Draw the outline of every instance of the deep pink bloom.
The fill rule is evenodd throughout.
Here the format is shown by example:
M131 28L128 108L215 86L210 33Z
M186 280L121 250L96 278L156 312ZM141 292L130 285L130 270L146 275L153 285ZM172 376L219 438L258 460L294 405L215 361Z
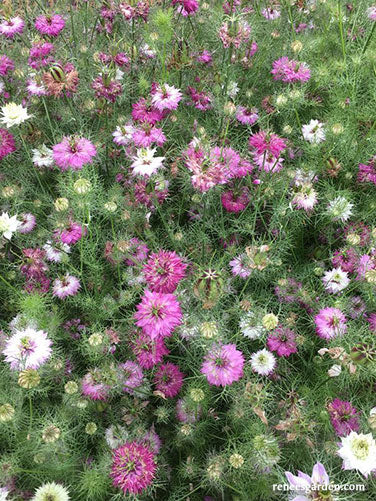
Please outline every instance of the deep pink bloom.
M34 69L38 70L42 67L49 65L53 62L52 54L55 50L54 44L47 42L37 42L32 45L29 52L28 65Z
M167 363L159 366L159 367L154 377L154 383L158 391L162 392L166 397L171 398L176 396L179 392L181 388L183 383L184 375L180 370L178 366L172 363Z
M369 324L370 331L374 334L376 334L376 313L371 313L370 315L369 313L367 320Z
M208 50L204 50L196 57L197 61L202 63L210 65L212 62L212 55Z
M186 104L191 105L192 105L197 109L202 110L200 111L205 111L211 108L211 99L209 95L204 93L203 91L199 91L195 88L191 86L188 86L186 91L188 95L191 99L192 100Z
M216 386L223 386L230 385L234 382L239 380L243 375L244 357L241 351L237 350L235 344L213 344L208 354L204 357L204 361L201 368L201 373L204 373L209 383Z
M243 106L239 106L237 107L236 116L237 120L243 124L253 125L258 119L259 117L257 108L247 108Z
M15 66L14 62L10 58L5 55L0 55L0 74L1 76L5 76L10 72L14 70Z
M131 345L132 351L137 358L137 360L141 367L145 369L150 369L162 361L163 357L169 353L168 349L165 347L164 340L159 337L152 339L149 336L142 332L141 332L132 340Z
M157 85L152 92L152 103L155 108L161 112L165 110L171 111L177 109L179 103L182 98L182 95L179 89L176 88L167 84Z
M287 357L292 354L297 352L297 346L295 341L296 335L293 331L285 327L278 327L270 333L268 337L267 343L268 347L271 351L275 351L279 357Z
M266 152L278 158L281 153L286 147L286 142L284 139L273 133L270 134L265 131L261 131L252 135L249 139L249 146L255 150L258 155L260 155Z
M54 37L58 36L60 32L64 29L65 23L64 19L58 14L53 14L55 15L49 16L42 15L37 17L35 23L35 27L41 34L46 35Z
M81 239L84 233L83 228L80 224L75 222L71 222L68 226L59 232L58 233L61 241L64 243L69 245L74 244Z
M141 385L143 381L143 372L140 366L136 363L130 360L126 361L126 362L119 365L121 383L123 386L123 391L128 393L134 396L134 392L133 390Z
M16 150L14 136L9 132L6 129L0 128L0 160L1 160L8 155L12 153Z
M182 315L179 303L173 294L167 294L145 290L144 295L141 301L137 306L137 311L134 316L136 320L136 325L143 329L143 331L153 339L159 336L165 337L171 335L172 331L181 323Z
M84 376L82 380L81 386L81 390L83 395L88 397L93 400L100 400L104 401L108 398L110 390L110 386L109 386L103 382L103 376L99 369L93 369Z
M48 266L44 261L46 254L43 249L35 248L29 248L21 250L25 259L20 269L22 273L29 279L30 278L37 280L44 276L48 270Z
M328 404L328 410L331 422L338 436L344 436L348 435L352 431L359 431L359 419L358 421L359 414L356 408L352 406L350 402L341 400L337 398Z
M59 297L60 299L64 299L68 296L72 296L76 294L80 287L80 283L79 279L72 275L66 274L64 278L60 279L56 279L53 284L53 295Z
M143 269L143 273L150 290L154 292L170 293L174 292L178 284L184 277L187 266L175 252L161 250L157 253L151 254Z
M114 486L120 488L124 493L139 494L152 483L155 475L156 467L154 459L154 455L148 447L135 441L133 442L127 442L113 451L112 465L110 474Z
M320 310L318 314L315 317L316 332L318 336L324 339L329 340L334 337L343 335L347 329L346 318L340 309L331 307L327 307Z
M118 97L122 94L123 90L121 83L117 80L114 79L107 81L101 76L95 78L91 85L91 86L95 92L95 97L99 99L102 98L112 103L114 103Z
M83 166L88 163L92 163L93 158L97 152L95 147L88 139L82 138L73 138L65 137L62 142L53 146L53 157L56 164L64 171L71 167L74 170L81 170Z
M273 62L273 68L271 72L273 76L274 80L280 80L286 83L303 82L307 82L310 78L310 71L306 63L297 61L291 60L287 57L283 57Z
M152 107L144 98L140 98L140 100L132 105L132 116L134 120L142 122L146 122L152 125L154 125L158 122L162 120L164 116L164 113Z
M333 265L336 267L340 267L343 271L348 272L354 272L358 263L359 263L359 258L356 252L352 247L347 249L343 249L339 251L335 251L332 260Z
M250 201L249 193L249 189L245 186L238 190L229 190L222 193L221 198L221 202L226 211L236 213L243 211L248 205Z
M179 4L180 6L178 10L184 17L195 14L198 9L199 5L197 1L198 0L172 0L172 5L174 5Z
M145 123L139 128L135 128L132 134L132 139L136 147L141 148L146 148L150 147L153 143L158 144L156 145L161 146L166 142L166 137L161 129L156 127L151 127L149 123Z

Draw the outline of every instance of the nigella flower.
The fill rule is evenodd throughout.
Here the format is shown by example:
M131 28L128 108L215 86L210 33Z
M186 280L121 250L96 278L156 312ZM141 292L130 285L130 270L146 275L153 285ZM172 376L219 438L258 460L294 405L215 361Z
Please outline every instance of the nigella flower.
M48 261L57 262L61 262L62 258L64 254L70 253L70 249L69 245L63 243L59 244L53 243L51 241L47 241L45 245L43 247L46 253L46 258Z
M312 211L314 206L318 203L317 197L317 193L310 182L305 184L302 184L295 188L293 197L291 201L291 204L296 206L298 209L302 209L308 212Z
M347 435L352 431L359 431L359 422L358 420L359 414L356 408L352 406L350 402L341 400L337 398L328 404L328 410L331 422L338 436L343 436Z
M117 126L115 131L111 134L114 138L113 140L117 145L124 146L128 145L132 140L132 136L135 130L135 127L131 124L130 123L125 125Z
M150 290L154 292L170 293L174 292L178 284L184 277L187 266L177 254L173 251L167 251L161 250L157 253L151 254L142 271Z
M22 330L16 330L14 335L9 338L6 343L5 348L2 353L6 356L5 361L10 364L11 369L16 370L33 369L37 369L43 365L50 357L52 353L51 347L52 341L47 337L47 333L43 331L29 327Z
M254 312L250 311L243 315L240 320L239 325L240 330L243 336L253 340L261 337L265 330L261 323L257 323L257 318Z
M358 245L362 247L369 245L371 235L371 231L369 227L360 221L355 223L351 223L344 228L344 235L347 241L354 245Z
M257 121L259 117L257 108L247 108L243 106L238 106L236 112L236 118L240 123L245 124L252 125Z
M228 48L232 45L237 49L242 45L247 43L250 39L251 27L246 21L243 20L225 21L220 28L218 34L223 44L224 48Z
M70 168L73 170L81 170L84 164L92 163L93 159L97 153L95 146L88 139L73 137L64 137L63 141L53 146L53 158L56 164L64 171Z
M230 261L229 264L231 266L233 275L238 276L242 278L248 278L252 272L253 270L250 266L249 259L248 255L245 253L241 254Z
M15 141L13 135L5 129L1 128L0 129L0 161L7 156L15 151L16 149L15 145Z
M368 18L372 21L376 21L376 7L375 5L370 7L367 10L367 14Z
M197 109L202 110L200 111L205 111L211 108L211 100L210 96L206 94L202 91L199 91L195 88L191 86L188 86L186 91L188 96L191 98L191 101L187 102L187 105L192 105Z
M122 94L123 90L121 83L116 80L112 80L108 78L103 76L98 76L100 77L95 78L91 85L91 86L95 92L95 97L99 99L102 98L112 103L114 103L118 97Z
M302 130L303 138L307 141L313 144L317 144L325 140L325 136L324 125L320 121L311 119L309 123L302 126Z
M280 154L284 151L287 145L285 140L277 135L273 133L269 133L265 131L260 131L250 136L249 141L249 147L255 150L258 155L262 155L264 153L269 153L274 156L278 158Z
M145 98L140 98L140 100L132 105L132 118L137 121L144 123L145 122L154 125L158 122L162 120L164 116L164 113L153 107L151 105Z
M15 232L18 230L21 223L18 219L16 215L11 217L10 218L7 212L3 212L0 216L0 232L4 238L10 240Z
M15 67L14 62L10 58L5 55L0 55L0 75L2 76L6 76L9 72L13 71Z
M279 357L287 357L292 354L297 352L296 335L294 331L285 327L278 327L270 333L268 337L267 343L268 347L271 351L275 351Z
M250 201L249 191L248 187L244 186L243 187L236 189L226 191L222 193L221 198L222 207L223 206L227 212L237 213L245 210L248 205Z
M155 157L156 148L152 149L148 148L142 148L137 151L136 156L132 158L134 160L131 166L133 170L133 175L137 175L149 177L163 167L163 162L165 159L165 157Z
M80 283L79 279L72 275L66 274L64 278L60 279L56 279L53 284L53 295L61 299L65 299L68 296L74 296L78 291L80 287Z
M241 351L237 350L235 344L213 344L209 351L205 356L200 372L205 375L209 383L216 386L223 386L230 385L234 382L239 380L243 375L244 357Z
M343 271L340 267L326 272L325 273L322 279L326 290L332 293L337 293L341 291L347 287L350 282L347 272Z
M15 16L15 17L5 20L1 21L0 26L0 34L1 34L8 38L12 38L17 34L21 34L23 31L25 24L23 20L19 16Z
M78 73L72 63L68 63L63 66L59 64L53 65L50 71L44 72L42 78L47 90L48 95L58 98L62 96L70 97L74 93L76 92L79 81Z
M201 406L190 409L187 401L183 399L178 399L176 406L176 416L179 421L185 423L193 423L199 420L201 413Z
M150 369L162 361L164 356L168 354L169 350L165 347L164 340L159 337L152 339L149 336L142 332L140 332L134 338L131 342L131 347L132 351L136 357L138 362L142 368L146 369Z
M71 501L68 490L60 484L54 482L50 482L44 484L37 489L34 495L30 501L44 501L48 500L55 501Z
M172 398L176 396L179 392L182 386L184 378L184 374L180 370L178 366L170 362L168 363L160 365L154 377L154 383L158 391L163 393L164 397Z
M355 205L350 202L343 196L338 196L333 200L329 202L327 210L328 215L335 221L339 221L344 222L348 220L352 214L352 209Z
M20 217L21 221L18 229L19 233L25 234L29 233L35 228L36 224L36 219L34 215L30 213L24 213L20 215Z
M65 26L65 22L63 18L57 14L51 15L53 16L48 16L42 15L36 18L35 23L35 28L43 35L47 35L52 37L56 37L63 30Z
M123 391L132 395L135 395L134 389L142 385L143 379L143 372L140 366L136 363L130 360L118 365L120 372L120 380L123 387Z
M134 441L132 442L127 442L113 451L112 465L110 474L114 486L120 488L124 493L139 494L151 484L155 476L156 466L154 459L154 455L148 447Z
M155 431L154 424L152 424L151 428L145 434L141 439L140 442L143 445L147 446L153 453L158 454L160 450L162 443L161 439Z
M159 85L152 91L152 103L155 108L159 111L169 110L169 111L177 109L179 103L182 98L182 94L179 89L176 88L167 84Z
M153 339L159 336L165 337L171 335L172 331L181 323L182 315L179 303L174 295L145 290L144 295L141 301L137 306L137 311L134 316L137 326L141 327L143 331Z
M276 360L273 354L266 349L262 349L252 354L250 362L253 370L258 374L263 376L272 374L275 368L276 364Z
M2 116L0 119L0 122L4 124L8 128L9 128L15 125L19 125L28 119L32 117L32 115L29 115L26 108L13 102L8 103L1 108Z
M99 400L103 401L107 399L109 395L110 390L110 386L105 383L104 380L103 375L99 369L94 369L90 371L83 377L81 385L81 390L83 395L88 397L93 400Z
M172 5L174 6L177 4L179 4L178 12L181 13L182 16L186 17L195 14L198 9L199 5L197 1L198 0L172 0Z
M74 222L70 222L69 225L62 230L58 230L55 232L59 237L62 243L69 245L74 244L80 240L85 233L84 228L78 223Z
M303 82L307 82L310 78L310 71L306 63L296 62L298 61L291 60L287 57L283 57L273 62L273 68L271 72L273 76L274 80L280 80L286 83Z
M359 261L359 257L354 249L350 247L350 248L339 250L340 251L335 251L332 260L334 266L341 269L345 272L349 272L350 273L354 272Z
M32 160L34 164L38 167L50 167L52 166L54 161L53 156L53 151L44 144L42 144L39 148L35 149L32 149L33 157L32 155Z
M281 13L280 11L272 7L267 7L261 11L261 14L268 20L274 20L280 17Z
M371 433L367 434L359 434L355 431L351 431L347 436L341 438L341 446L337 453L343 460L342 468L345 470L357 470L367 478L370 473L376 469L376 443Z
M298 492L298 495L291 498L291 501L310 501L312 498L310 493L320 493L318 485L325 489L325 486L329 486L329 477L323 465L318 461L313 468L311 477L303 472L299 471L297 477L287 470L285 473L286 477L290 485L291 492ZM330 491L324 490L325 493Z
M347 329L346 318L340 309L331 307L327 307L320 310L318 314L315 317L316 332L318 336L324 339L329 340L334 337L343 335Z
M134 143L137 148L149 148L154 142L157 146L161 146L166 142L166 137L162 130L147 123L143 123L140 128L134 128L132 134L132 139Z
M358 172L357 180L360 182L370 182L376 185L376 174L375 157L370 160L368 164L364 164L360 163L358 166L359 171Z
M366 305L362 298L359 296L355 296L349 299L349 314L351 318L356 319L354 318L359 318L366 310Z
M28 65L33 69L37 70L52 63L53 59L52 55L55 50L54 44L47 42L37 42L32 45L29 52Z
M27 80L27 89L28 93L32 96L42 96L47 95L47 91L43 84L37 82L37 80L31 78Z

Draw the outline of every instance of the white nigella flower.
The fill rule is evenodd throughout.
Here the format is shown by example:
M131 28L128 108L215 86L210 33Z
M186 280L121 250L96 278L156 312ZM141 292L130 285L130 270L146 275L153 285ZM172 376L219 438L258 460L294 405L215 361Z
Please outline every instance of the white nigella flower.
M10 498L7 497L9 493L9 490L7 488L3 487L1 488L0 489L0 501L6 501Z
M21 223L18 219L17 221L17 216L15 216L9 217L8 213L7 212L3 212L0 217L0 232L4 238L10 240L21 224Z
M34 496L31 501L47 501L45 500L52 501L68 501L71 499L67 490L67 489L60 484L56 484L55 482L50 482L52 483L47 483L38 488Z
M348 470L356 469L366 477L374 470L376 469L376 443L371 434L359 434L353 430L349 435L341 438L341 446L337 453L343 460L343 469Z
M117 448L118 447L124 443L127 439L128 438L128 434L127 430L123 427L118 425L111 425L110 427L106 429L105 434L105 438L108 445L113 449Z
M238 82L232 81L228 83L227 94L231 99L235 98L239 91L239 87L237 83Z
M313 144L317 144L325 140L325 133L323 124L317 120L312 119L309 123L302 126L302 130L303 138L307 141Z
M265 349L263 349L258 351L252 355L250 360L252 368L257 374L262 375L268 375L272 373L276 365L276 360L273 354Z
M350 282L347 272L344 271L339 267L326 272L322 280L327 291L332 293L336 293L342 291Z
M67 244L63 243L59 243L59 248L58 248L54 245L53 245L51 241L47 241L47 242L43 247L46 253L46 259L53 262L61 262L61 261L65 251L65 253L70 253L70 246Z
M131 167L133 168L133 174L138 175L150 177L153 174L159 169L163 167L163 162L166 157L154 157L155 151L156 153L156 148L153 149L149 148L142 148L138 150Z
M354 205L350 202L344 197L338 196L333 200L329 202L327 213L332 217L334 221L338 221L345 222L351 217L352 213L352 209Z
M52 149L48 148L44 143L43 145L36 149L32 149L32 151L33 155L32 160L35 165L39 167L49 167L53 165L53 154Z
M4 105L1 109L2 117L0 118L0 122L4 124L8 128L12 127L12 126L21 124L33 115L28 115L26 108L13 102Z
M264 327L256 322L255 315L253 312L247 312L240 320L239 326L241 331L244 336L250 339L256 339L260 338L265 331Z
M300 209L303 209L307 211L311 211L317 202L317 193L313 188L312 184L308 183L299 185L298 189L294 193L294 195L291 201L291 204L294 205Z

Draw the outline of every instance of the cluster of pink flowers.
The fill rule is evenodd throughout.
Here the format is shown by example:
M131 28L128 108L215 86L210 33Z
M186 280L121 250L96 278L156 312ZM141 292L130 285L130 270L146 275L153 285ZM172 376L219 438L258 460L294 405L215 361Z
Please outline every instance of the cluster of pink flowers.
M372 157L367 164L360 163L358 167L358 174L357 178L359 182L365 183L367 182L372 183L376 185L376 157Z
M32 45L29 52L28 65L32 68L36 70L49 65L53 62L53 58L52 54L54 53L55 49L54 45L49 42L37 42Z
M274 80L280 80L286 83L307 82L310 78L311 74L309 68L306 63L302 62L298 62L290 59L285 56L273 62L273 68L271 72L273 76Z
M15 67L14 61L5 55L0 55L0 76L5 76L16 68Z
M122 94L123 90L122 85L118 80L109 78L108 76L99 76L92 82L91 86L95 92L95 97L99 99L101 98L106 100L112 103L114 103L118 97Z
M282 163L283 159L280 155L285 150L287 145L285 140L276 134L264 131L260 131L250 136L249 141L249 146L253 151L253 160L259 168L259 170L263 170L266 172L279 172L283 167Z
M250 25L244 20L241 20L236 23L237 24L225 21L220 28L219 32L219 36L225 48L229 48L232 44L237 50L241 45L245 45L249 41L250 37L251 29ZM233 32L236 30L236 33Z
M187 105L193 105L197 109L202 111L206 111L212 107L211 102L211 97L203 91L199 91L194 87L188 86L186 90L187 95L190 97L191 101L187 102Z
M15 141L13 135L5 129L1 128L0 129L0 160L1 160L15 151L16 151Z

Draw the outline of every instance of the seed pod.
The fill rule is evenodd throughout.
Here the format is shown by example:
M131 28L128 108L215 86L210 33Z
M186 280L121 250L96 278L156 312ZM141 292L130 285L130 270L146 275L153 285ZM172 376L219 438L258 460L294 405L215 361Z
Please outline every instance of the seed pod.
M61 64L57 63L55 63L49 70L51 75L55 82L62 82L64 79L65 75L64 70Z

